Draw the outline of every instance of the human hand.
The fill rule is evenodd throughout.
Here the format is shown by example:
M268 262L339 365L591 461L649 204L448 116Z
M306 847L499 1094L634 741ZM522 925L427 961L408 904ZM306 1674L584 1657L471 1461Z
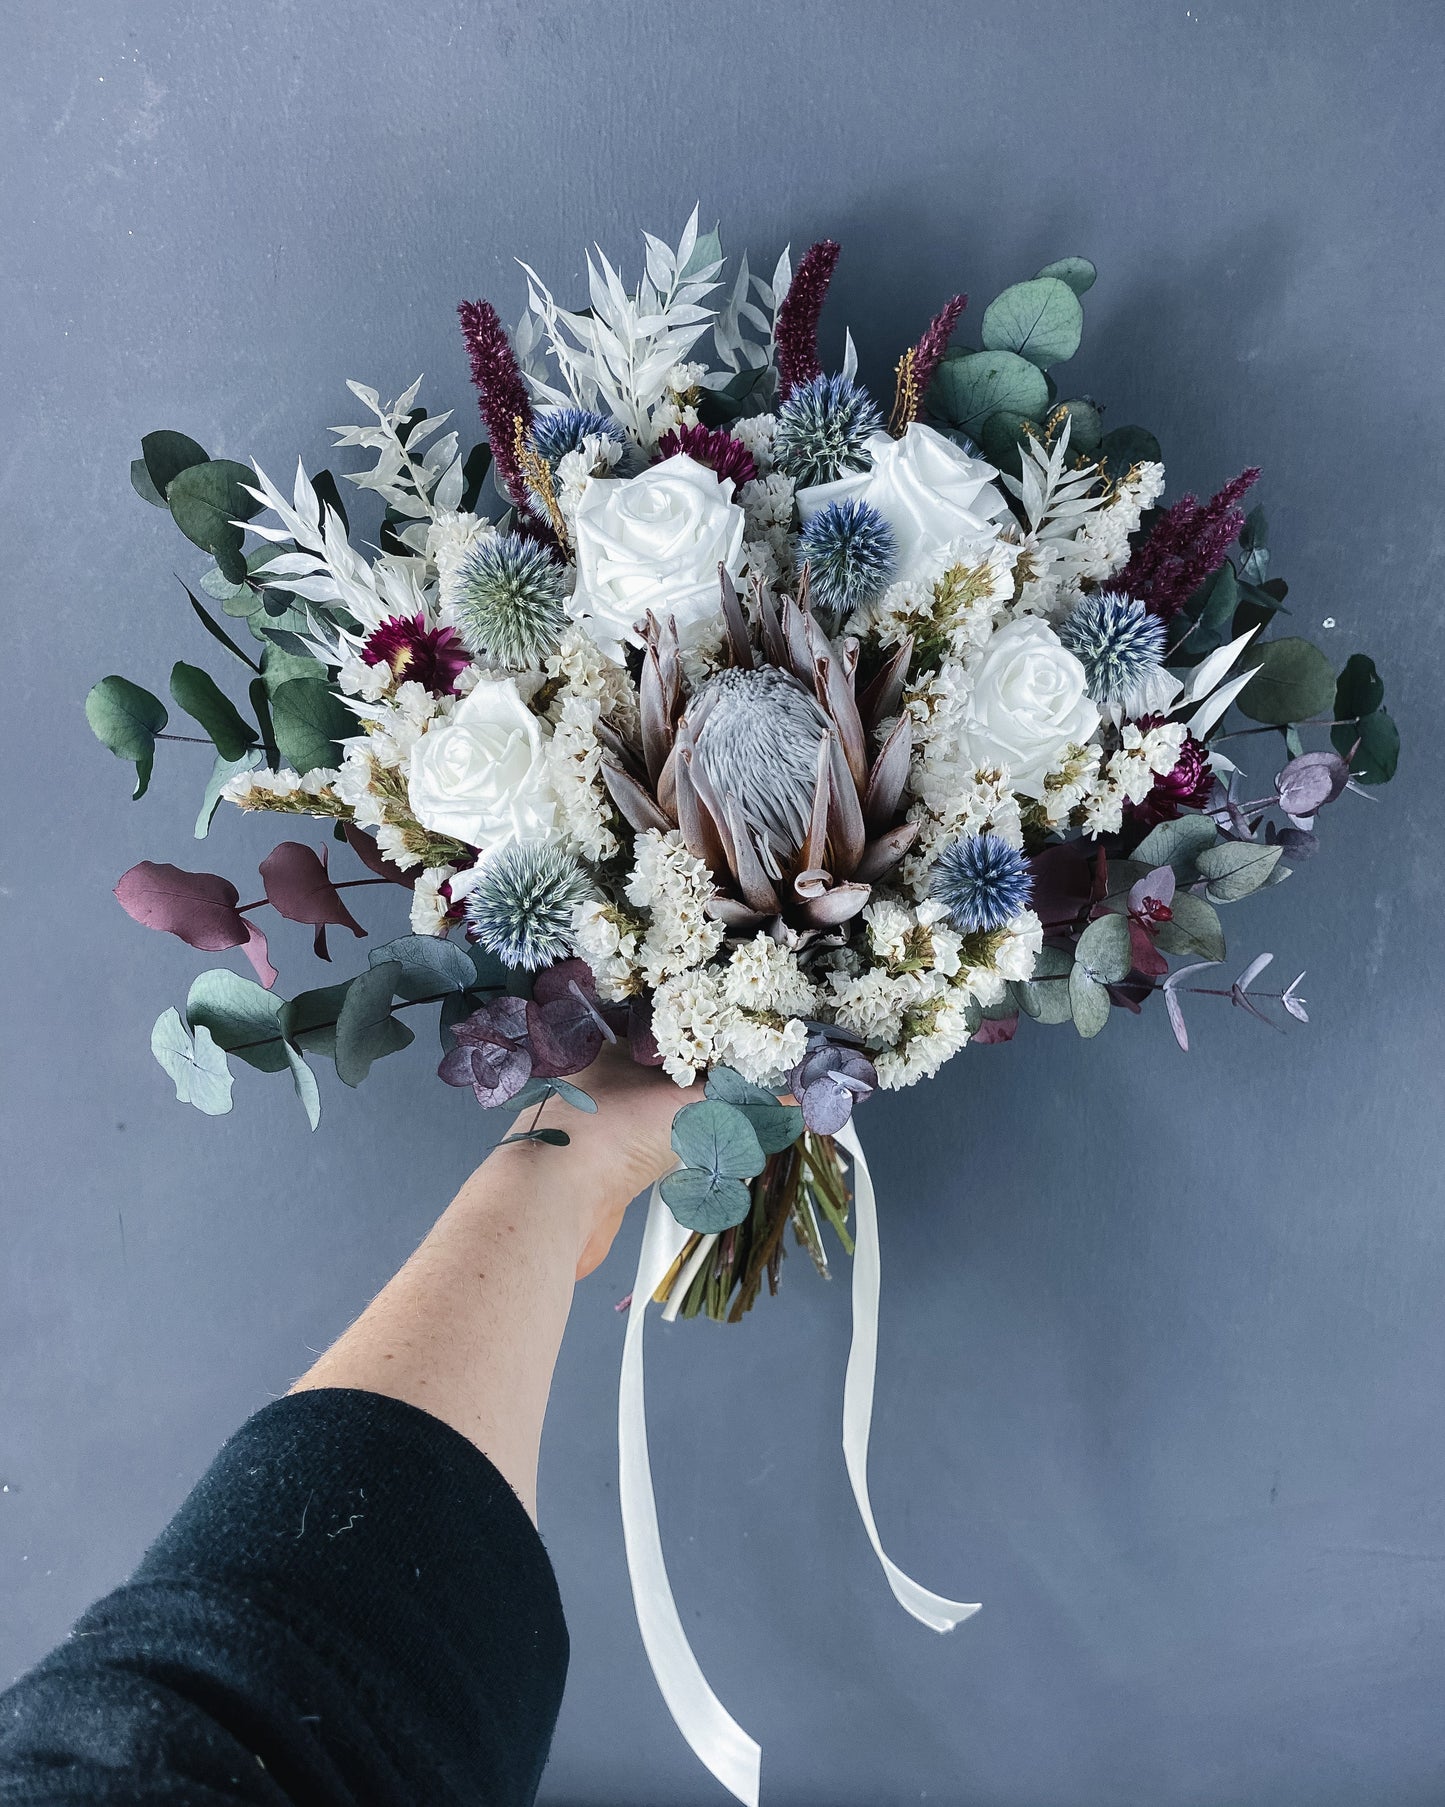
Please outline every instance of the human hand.
M541 1144L513 1144L506 1152L526 1153L538 1162L537 1176L555 1184L577 1208L579 1224L578 1280L592 1272L607 1255L630 1201L678 1164L669 1137L676 1112L704 1096L701 1085L681 1089L658 1069L637 1065L622 1048L607 1046L588 1069L572 1076L572 1081L589 1094L599 1106L595 1114L583 1113L554 1097L540 1111L519 1119L517 1128L550 1127L565 1130L571 1140L565 1149Z

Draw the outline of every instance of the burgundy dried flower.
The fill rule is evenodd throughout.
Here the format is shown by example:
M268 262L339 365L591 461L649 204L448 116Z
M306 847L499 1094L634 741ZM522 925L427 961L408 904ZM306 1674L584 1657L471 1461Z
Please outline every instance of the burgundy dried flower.
M1178 761L1170 771L1157 777L1151 790L1141 803L1125 805L1132 825L1145 831L1164 821L1176 818L1187 810L1202 810L1208 803L1216 781L1208 762L1208 748L1186 731ZM1158 725L1163 717L1146 715L1137 725L1144 731Z
M533 413L527 389L505 328L492 304L485 301L459 303L458 312L492 452L496 474L523 516L530 516L528 489L519 468L516 455L518 420L524 437L532 429Z
M786 295L777 310L775 333L780 400L786 400L794 388L823 374L817 348L817 332L821 311L841 249L837 242L825 239L811 246L801 260Z
M731 479L735 490L758 476L754 460L747 447L724 431L698 425L669 430L658 442L657 451L660 460L682 453L713 470L720 479Z
M416 681L435 695L456 695L456 679L470 662L467 651L451 628L428 628L423 614L412 617L390 617L371 633L361 649L360 658L369 665L388 664L397 681Z
M1192 494L1184 496L1161 516L1142 545L1135 550L1127 566L1111 581L1114 589L1143 601L1151 613L1168 619L1177 614L1187 600L1219 566L1244 525L1244 514L1236 505L1261 474L1257 467L1249 467L1227 484L1203 507Z
M916 393L921 401L946 350L959 319L967 305L967 294L953 296L932 320L914 348L912 375Z

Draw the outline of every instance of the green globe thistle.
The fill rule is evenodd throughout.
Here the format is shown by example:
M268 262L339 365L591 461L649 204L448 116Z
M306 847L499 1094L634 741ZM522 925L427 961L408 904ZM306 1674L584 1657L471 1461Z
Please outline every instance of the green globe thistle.
M574 858L562 848L551 842L512 842L486 857L465 905L468 924L476 942L511 968L534 972L572 954L571 930L573 908L590 895L590 882Z
M566 623L564 573L545 547L514 532L483 537L467 551L460 563L448 598L455 627L471 654L487 653L510 669L537 667L556 648Z

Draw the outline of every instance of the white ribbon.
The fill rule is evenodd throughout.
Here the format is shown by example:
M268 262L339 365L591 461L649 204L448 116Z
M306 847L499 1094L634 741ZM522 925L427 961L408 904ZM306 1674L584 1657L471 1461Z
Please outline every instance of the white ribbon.
M626 1331L619 1392L619 1493L627 1558L639 1630L659 1689L680 1731L701 1762L745 1807L758 1807L762 1749L727 1712L706 1681L683 1631L663 1559L647 1443L643 1354L646 1306L685 1246L689 1232L677 1223L655 1187L651 1198ZM860 1516L894 1596L911 1615L942 1634L979 1610L978 1605L953 1602L922 1587L895 1564L882 1549L868 1491L867 1469L876 1367L880 1269L875 1193L860 1142L850 1122L835 1138L854 1160L855 1240L852 1275L853 1332L844 1384L843 1441L845 1460Z

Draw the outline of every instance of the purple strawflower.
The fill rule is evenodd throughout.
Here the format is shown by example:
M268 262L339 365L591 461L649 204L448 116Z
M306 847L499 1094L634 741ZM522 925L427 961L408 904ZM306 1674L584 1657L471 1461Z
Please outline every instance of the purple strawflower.
M722 430L697 425L667 431L657 442L657 452L659 460L682 454L711 469L719 479L731 479L736 490L757 477L753 456L743 443Z
M921 401L946 350L959 319L967 305L968 298L965 293L951 298L930 323L914 348L913 373L915 392Z
M1170 620L1210 575L1218 569L1243 526L1245 517L1236 504L1260 476L1259 467L1249 467L1228 483L1202 507L1193 494L1184 496L1161 516L1142 545L1137 547L1125 568L1111 580L1116 589L1142 600L1150 613Z
M834 240L822 240L807 249L776 314L775 335L780 400L786 400L794 388L823 374L817 347L817 331L821 311L841 249Z
M477 387L497 477L524 517L530 515L528 490L515 455L519 421L524 436L530 433L533 423L533 412L522 374L503 324L494 307L485 301L459 303L458 310L471 365L472 381Z
M468 652L451 628L427 626L423 613L410 617L391 617L380 624L365 640L359 656L368 665L388 664L397 681L416 681L434 695L455 695L455 679L471 663Z

